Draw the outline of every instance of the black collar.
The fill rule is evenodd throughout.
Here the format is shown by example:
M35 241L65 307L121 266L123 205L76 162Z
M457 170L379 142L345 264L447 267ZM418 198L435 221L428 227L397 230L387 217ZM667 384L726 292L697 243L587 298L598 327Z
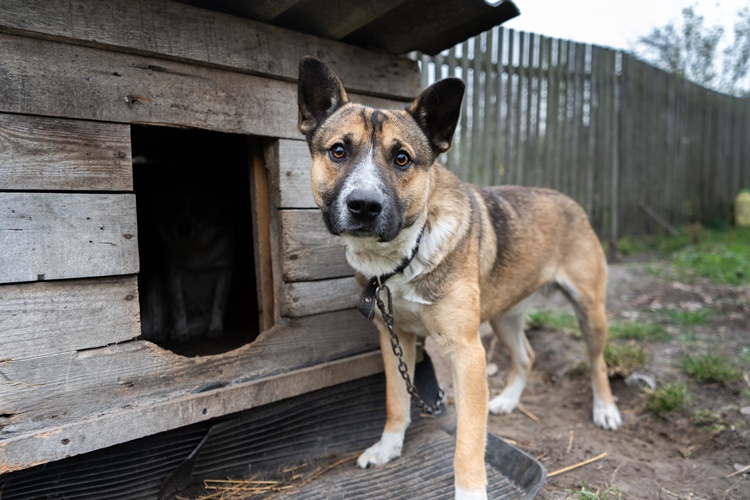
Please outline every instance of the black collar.
M358 310L366 317L371 320L374 318L374 313L375 297L379 288L383 287L385 282L396 274L402 273L410 264L417 253L426 226L426 222L421 229L415 244L409 255L404 258L397 268L390 272L379 276L374 276L370 278L362 291L358 305Z

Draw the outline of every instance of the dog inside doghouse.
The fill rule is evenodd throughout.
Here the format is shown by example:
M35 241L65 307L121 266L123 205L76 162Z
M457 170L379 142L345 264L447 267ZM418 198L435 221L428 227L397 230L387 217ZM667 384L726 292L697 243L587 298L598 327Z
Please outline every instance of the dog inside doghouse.
M253 341L259 333L259 316L252 235L250 176L251 166L250 137L199 130L149 126L133 126L131 130L134 183L137 207L140 265L139 286L142 338L184 356L219 354Z

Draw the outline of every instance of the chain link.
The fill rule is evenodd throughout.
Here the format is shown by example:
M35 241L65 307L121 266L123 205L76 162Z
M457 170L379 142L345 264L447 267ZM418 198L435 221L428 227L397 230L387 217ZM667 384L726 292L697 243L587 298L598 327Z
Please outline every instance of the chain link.
M438 415L442 413L445 393L442 388L439 389L438 398L434 405L428 404L422 400L408 373L408 367L406 363L403 359L403 351L398 338L394 331L393 324L393 319L392 298L390 290L387 286L381 283L376 289L375 294L376 303L381 312L385 324L389 331L392 350L398 361L398 370L405 382L406 388L410 396L414 399L421 411L429 415ZM386 291L387 302L387 306L381 298L380 293Z

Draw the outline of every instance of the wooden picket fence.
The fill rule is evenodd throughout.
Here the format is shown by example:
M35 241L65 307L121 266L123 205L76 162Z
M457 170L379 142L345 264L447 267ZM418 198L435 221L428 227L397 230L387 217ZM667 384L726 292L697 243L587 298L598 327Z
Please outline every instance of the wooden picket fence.
M742 187L750 187L750 101L713 92L653 67L621 51L496 27L435 57L421 56L424 87L437 79L456 75L468 84L453 148L441 160L462 179L482 185L511 184L551 187L570 195L586 209L599 236L606 238L655 232L670 224L679 225L695 222L731 222L733 200Z

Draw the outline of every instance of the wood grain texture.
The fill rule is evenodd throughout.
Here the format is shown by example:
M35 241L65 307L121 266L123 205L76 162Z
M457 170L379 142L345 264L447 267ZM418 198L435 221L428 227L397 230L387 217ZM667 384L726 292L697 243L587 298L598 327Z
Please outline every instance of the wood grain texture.
M127 405L114 411L101 413L86 419L63 419L42 429L22 434L8 436L0 442L0 474L80 454L202 421L259 406L378 373L382 371L382 359L380 353L375 351L258 380L244 381L227 387L196 393L186 393L180 396L155 402L143 398L140 405Z
M160 348L150 342L138 340L92 349L18 359L0 359L0 413L4 436L8 438L29 433L39 432L80 420L118 412L125 408L173 400L214 386L221 387L269 377L376 349L378 345L378 337L373 326L356 311L349 310L286 321L261 334L253 343L221 355L186 358Z
M295 32L241 18L164 0L113 0L106 2L95 0L77 0L73 3L41 0L4 0L0 15L0 28L63 39L69 43L82 43L138 53L163 56L296 82L300 57L313 54L335 69L349 90L367 94L409 100L419 92L419 71L417 63L408 59Z
M267 160L276 203L279 208L318 208L313 198L310 178L312 165L312 160L307 143L303 140L296 140L280 139Z
M346 260L344 247L337 237L330 234L324 224L320 211L316 210L283 210L279 211L282 230L282 258L283 279L288 282L325 279L352 276L354 273Z
M138 287L135 275L122 277L1 285L0 291L0 359L20 359L57 354L77 350L93 348L130 340L141 334L139 316Z
M295 83L217 69L36 39L0 34L0 112L27 114L111 122L182 126L233 133L295 138L300 137L297 127L297 87ZM372 106L391 107L400 103L375 97L353 96L353 100Z
M291 317L299 317L331 311L355 308L361 291L361 289L353 277L307 282L284 283L281 310L281 315Z
M76 190L99 191L133 191L130 135L129 127L125 125L4 114L0 113L0 190Z
M0 194L0 256L0 283L6 283L133 274L139 271L135 196L131 194L79 194L10 192Z

